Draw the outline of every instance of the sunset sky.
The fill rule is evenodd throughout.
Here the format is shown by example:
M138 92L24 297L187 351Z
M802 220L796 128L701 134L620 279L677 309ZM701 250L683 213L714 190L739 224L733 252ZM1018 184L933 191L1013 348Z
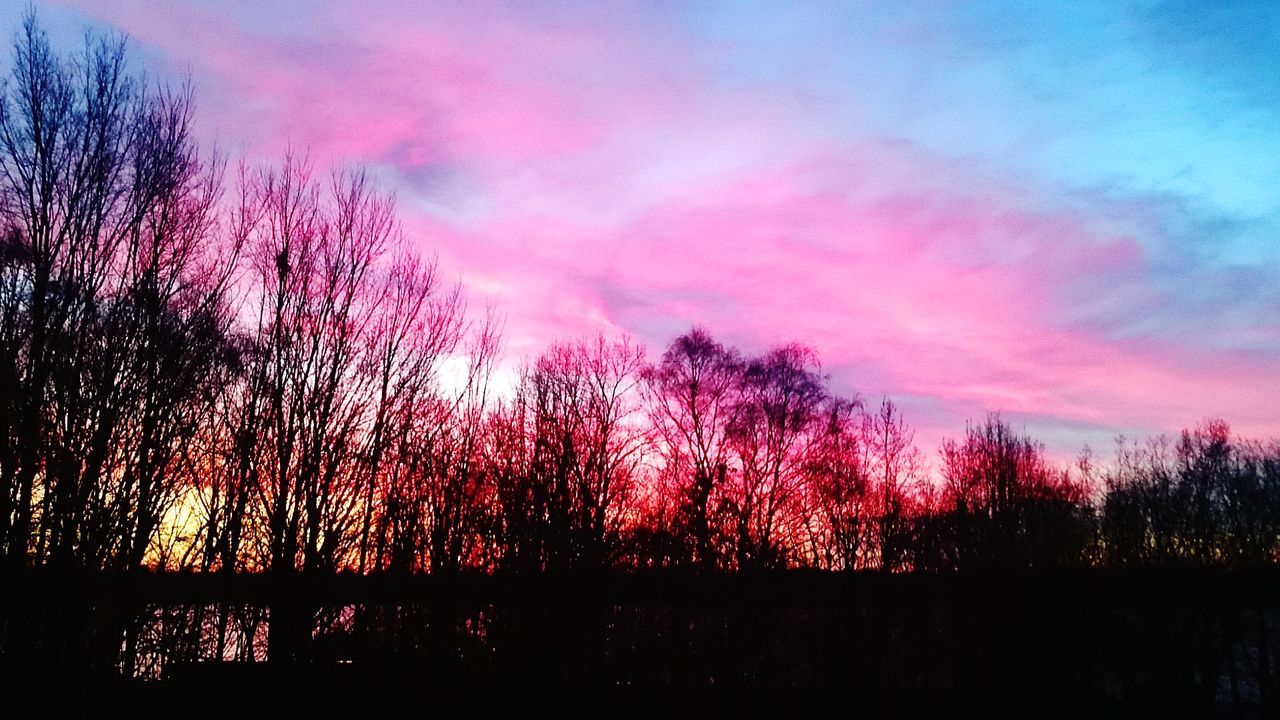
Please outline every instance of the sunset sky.
M491 303L506 319L506 350L515 361L552 342L612 329L633 334L656 356L670 339L695 323L747 351L799 340L818 350L835 388L899 401L926 452L988 410L999 410L1067 457L1087 443L1109 457L1113 435L1173 431L1208 416L1224 416L1242 435L1280 437L1280 2L1203 2L565 3L271 2L86 0L37 4L40 20L60 47L72 48L86 27L125 32L135 67L165 81L193 80L201 137L234 157L277 160L288 146L307 150L315 164L364 163L395 193L405 229L449 276L460 278L474 309ZM25 6L0 4L0 28L12 38Z

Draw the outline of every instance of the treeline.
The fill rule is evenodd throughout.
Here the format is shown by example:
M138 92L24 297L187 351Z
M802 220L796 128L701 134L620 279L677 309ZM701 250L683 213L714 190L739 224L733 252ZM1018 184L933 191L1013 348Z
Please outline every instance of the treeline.
M500 344L494 321L469 314L463 298L401 232L391 201L358 169L317 176L303 158L227 174L223 158L200 150L192 134L192 93L150 83L128 71L122 42L92 37L75 57L60 57L31 18L18 35L0 110L0 519L0 549L9 567L117 571L157 568L225 572L393 573L520 572L674 568L723 571L808 567L833 570L935 571L1172 565L1253 566L1274 564L1280 545L1280 445L1239 441L1220 420L1146 443L1121 442L1115 463L1057 467L1038 443L993 413L943 445L931 463L895 405L834 393L813 351L795 344L746 355L697 328L677 338L652 361L634 341L601 337L555 345L525 367L510 392L491 386Z

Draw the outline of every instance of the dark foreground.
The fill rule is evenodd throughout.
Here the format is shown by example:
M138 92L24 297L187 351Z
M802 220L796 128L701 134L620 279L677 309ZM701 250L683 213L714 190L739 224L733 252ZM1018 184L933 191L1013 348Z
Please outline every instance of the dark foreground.
M550 577L363 577L21 574L5 576L0 633L4 685L45 698L51 711L95 716L108 704L123 704L149 714L272 714L310 710L333 715L389 707L495 711L504 703L597 715L662 711L684 714L763 714L829 707L890 712L954 708L1113 713L1158 709L1203 716L1266 717L1280 710L1280 572L1090 571L1046 574L939 576L791 572L759 575L619 574Z

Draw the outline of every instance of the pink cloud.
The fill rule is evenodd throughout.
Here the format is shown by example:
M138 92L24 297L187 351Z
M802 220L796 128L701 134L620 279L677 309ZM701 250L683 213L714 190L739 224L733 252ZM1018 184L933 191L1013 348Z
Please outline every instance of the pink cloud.
M730 180L722 187L658 206L618 229L603 231L535 218L510 217L485 229L495 237L520 237L533 249L518 265L554 269L572 287L602 285L629 298L604 312L617 325L653 328L672 315L716 328L754 347L795 339L814 343L832 367L860 368L867 375L837 377L841 383L867 392L933 397L945 412L920 419L923 438L936 438L987 408L1120 432L1172 430L1211 413L1233 418L1245 434L1276 434L1270 399L1255 388L1280 385L1280 370L1269 357L1213 351L1174 338L1110 337L1081 323L1073 296L1124 289L1129 312L1161 312L1162 294L1147 282L1143 250L1136 239L1095 231L1077 211L1024 211L1002 193L971 185L967 191L929 188L901 197L896 179L879 200L857 181L875 173L865 147L852 159L829 159L827 173L850 178L855 191L846 196L814 188L812 163ZM935 178L946 171L920 159L919 175Z
M255 19L185 6L179 11L87 0L73 4L98 21L117 26L177 63L191 62L203 113L225 145L245 141L254 157L278 156L286 144L308 147L316 161L364 161L387 167L398 180L405 227L462 279L474 302L493 302L507 318L508 347L515 354L532 354L552 339L611 327L631 331L656 346L694 322L757 351L774 342L802 340L819 350L840 387L912 398L925 448L989 409L1003 409L1053 433L1060 453L1110 432L1171 430L1218 413L1249 435L1280 435L1280 420L1263 388L1280 388L1275 328L1246 323L1215 330L1198 317L1182 317L1149 271L1161 239L1161 209L1143 199L1063 201L1058 189L965 160L933 156L891 139L838 140L807 121L813 99L802 102L758 88L725 90L709 77L717 48L684 46L643 12L569 18L460 4L419 15L372 6L332 6L299 29L254 27ZM1270 352L1229 351L1213 345L1214 333L1261 337ZM1163 335L1140 329L1146 315L1196 333ZM1065 434L1055 424L1092 430Z

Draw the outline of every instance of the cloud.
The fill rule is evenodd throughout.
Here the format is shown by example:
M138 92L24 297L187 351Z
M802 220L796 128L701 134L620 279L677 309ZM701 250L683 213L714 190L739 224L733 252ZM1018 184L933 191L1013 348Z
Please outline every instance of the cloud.
M1000 7L928 23L917 13L875 12L867 23L787 14L774 26L749 16L727 31L713 19L646 4L580 12L553 7L433 6L430 11L346 3L225 8L212 2L172 8L88 1L71 4L96 22L122 28L172 72L189 63L200 93L201 119L226 145L244 141L251 156L270 159L288 144L308 147L314 160L372 163L397 187L407 230L457 274L476 302L492 302L507 316L508 349L530 355L554 339L610 327L635 333L654 348L695 322L752 351L793 339L813 344L842 388L904 397L926 447L989 409L1001 409L1047 435L1061 454L1116 433L1174 430L1207 415L1223 415L1248 435L1280 435L1269 389L1280 387L1280 255L1266 249L1278 223L1270 193L1232 187L1214 154L1243 158L1253 134L1209 136L1188 78L1163 65L1151 67L1144 47L1108 43L1129 33L1109 14L1091 35L1080 18L1041 18L1021 30L990 26ZM1257 177L1268 165L1255 158L1242 178ZM1178 163L1192 167L1181 181L1165 171ZM1167 157L1200 138L1204 149Z

